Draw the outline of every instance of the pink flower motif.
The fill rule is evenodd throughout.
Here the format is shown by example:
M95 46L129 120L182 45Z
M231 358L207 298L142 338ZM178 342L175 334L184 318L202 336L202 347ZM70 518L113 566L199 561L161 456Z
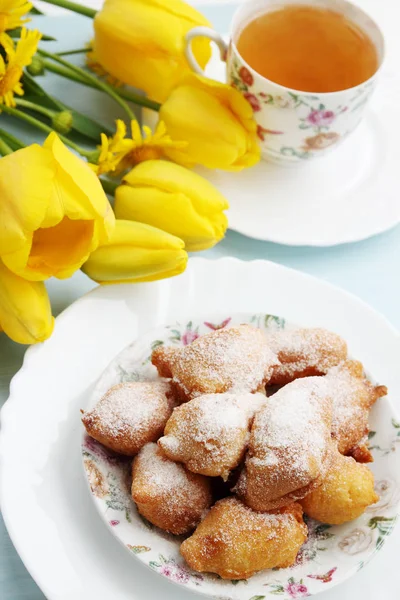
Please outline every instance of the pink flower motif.
M115 526L116 526L121 522L118 520L110 520L110 525L114 527Z
M226 319L219 324L214 324L210 322L204 322L204 326L205 325L209 328L214 331L224 328L230 323L231 319L231 317L230 317Z
M189 580L189 575L187 571L181 567L177 565L171 564L165 564L161 569L160 573L165 576L174 581L178 583L187 583Z
M335 113L330 110L312 110L307 117L306 121L312 125L322 127L326 127L332 124L336 117Z
M239 72L239 76L243 82L249 86L253 86L254 80L253 76L249 70L244 66L240 68Z
M336 572L337 568L338 567L331 568L328 572L321 575L308 575L307 577L314 579L319 580L325 583L328 582L332 581L332 577L335 572Z
M299 598L308 597L309 595L308 591L306 586L301 583L290 582L286 588L286 591L289 593L290 597L297 600Z
M197 330L193 330L189 328L188 328L182 336L181 340L182 340L183 345L185 346L189 345L199 337Z
M250 104L251 105L254 112L257 112L261 110L261 106L259 101L257 97L253 94L249 93L245 93L244 96L246 99Z

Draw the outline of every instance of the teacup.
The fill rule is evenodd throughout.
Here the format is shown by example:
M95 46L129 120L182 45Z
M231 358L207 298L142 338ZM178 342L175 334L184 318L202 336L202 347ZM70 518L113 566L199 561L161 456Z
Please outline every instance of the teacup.
M191 41L198 36L208 37L218 45L222 61L226 61L227 82L238 89L251 104L254 112L263 158L282 163L294 163L321 156L344 140L359 124L376 84L384 57L384 40L383 35L377 24L360 8L344 0L250 0L238 8L233 18L229 44L214 30L204 27L193 28L186 36L186 57L193 70L200 74L204 74L191 51ZM257 17L269 11L295 4L327 8L341 14L367 34L376 48L379 69L370 78L359 85L340 91L320 93L305 92L289 88L267 79L254 70L243 58L238 51L237 42L244 28Z

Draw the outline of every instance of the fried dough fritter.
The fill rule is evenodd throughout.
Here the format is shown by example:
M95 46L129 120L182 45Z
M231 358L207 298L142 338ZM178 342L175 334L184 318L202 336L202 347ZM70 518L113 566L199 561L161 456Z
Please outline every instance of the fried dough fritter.
M269 381L273 369L279 362L276 356L269 347L264 332L258 329L245 324L211 332L198 338L189 345L177 349L173 352L168 352L167 348L155 351L152 356L152 362L159 370L159 374L172 374L172 385L178 399L185 402L203 394L220 393L231 391L237 393L254 392Z
M368 419L370 410L377 399L387 394L387 388L383 386L375 386L364 376L362 364L357 361L348 360L330 369L325 378L332 393L333 403L332 435L338 444L339 452L346 455L350 454L361 459L360 462L369 462L373 459L366 446L362 443L369 430Z
M368 506L380 500L374 489L374 478L372 472L365 465L357 463L352 457L346 457L336 452L330 470L321 485L300 501L304 511L308 516L324 523L335 525L344 523L357 518L362 514Z
M326 374L329 369L347 358L347 344L340 336L327 330L319 328L310 328L308 329L286 329L267 334L267 341L271 348L276 354L281 364L275 367L270 381L270 385L285 385L298 378L321 375Z
M217 502L211 509L190 538L184 541L181 546L181 553L190 567L200 572L209 572L216 573L224 579L247 579L260 570L277 567L283 568L291 566L295 561L298 552L307 537L307 528L302 517L302 510L299 504L292 504L271 513L256 513L234 497L230 497Z
M164 436L158 442L165 455L172 460L183 462L190 471L214 477L221 476L224 480L228 479L230 471L237 467L243 457L248 441L250 426L253 420L255 412L261 408L266 399L262 394L250 394L235 395L226 393L203 395L175 409L165 427Z
M312 489L320 484L330 464L333 444L331 438L332 402L326 382L323 377L312 377L296 380L284 387L265 402L263 407L256 415L251 429L249 445L245 466L235 490L247 505L256 510L265 511L280 507L303 497Z
M173 404L169 397L170 387L167 382L131 382L116 385L109 389L92 410L83 414L82 421L88 434L102 444L118 453L129 456L134 456L148 442L157 440L163 432L166 423L172 412Z
M212 500L210 481L206 477L188 472L183 465L170 461L153 442L145 445L133 461L132 470L132 497L140 514L153 524L164 530L177 535L187 533L193 529L200 521L205 511L210 507Z

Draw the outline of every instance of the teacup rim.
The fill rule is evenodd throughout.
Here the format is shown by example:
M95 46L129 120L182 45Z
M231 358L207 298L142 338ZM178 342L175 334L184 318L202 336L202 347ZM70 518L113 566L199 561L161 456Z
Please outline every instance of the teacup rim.
M232 18L228 44L234 48L236 53L240 58L246 68L257 78L269 84L279 87L283 93L287 93L295 95L324 97L333 96L356 91L356 90L373 83L380 73L385 62L386 56L386 42L385 37L381 28L372 16L362 8L356 4L348 0L340 0L344 3L356 9L370 20L376 28L380 36L382 45L382 54L379 66L372 76L355 86L329 92L306 91L288 87L278 83L262 75L252 67L242 56L237 47L234 37L233 26L238 16L245 6L251 4L251 2L238 6ZM297 3L287 0L288 5ZM304 5L308 5L308 0L304 0Z

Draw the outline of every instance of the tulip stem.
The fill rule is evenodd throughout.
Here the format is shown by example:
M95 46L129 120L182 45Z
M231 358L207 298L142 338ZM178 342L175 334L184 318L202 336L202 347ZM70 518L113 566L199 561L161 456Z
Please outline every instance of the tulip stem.
M38 53L42 56L46 57L68 68L90 82L99 89L105 92L111 97L124 109L130 120L136 120L136 117L126 102L116 93L112 87L79 67L70 63L58 55L48 52L42 49L38 49Z
M17 106L31 110L36 112L45 116L51 120L54 116L56 114L55 112L40 105L35 104L26 100L18 98L16 101Z
M8 132L2 129L0 129L0 137L6 142L8 146L12 148L13 151L24 148L26 145L20 140Z
M69 0L42 0L45 2L53 5L58 6L77 13L81 14L90 18L94 18L97 12L96 10L90 8L76 3Z
M114 196L117 188L120 184L106 179L101 179L102 178L99 179L105 193L111 196Z
M56 53L59 56L66 56L70 55L87 53L93 50L89 47L84 47L86 48L81 48L69 50L64 51Z
M49 134L55 131L53 129L44 123L25 113L15 108L10 107L2 104L2 111L6 113L19 119L24 121L48 134ZM81 155L92 160L93 156L93 151L87 151L81 148L76 144L61 134L56 132L59 138L68 146L77 152Z
M13 153L13 151L4 140L0 137L0 152L1 156L5 156Z
M44 59L43 62L45 69L68 79L95 89L99 89L97 85L85 79L70 69L55 63L49 60ZM140 106L145 107L158 112L160 110L161 104L145 97L146 96L139 95L121 88L119 88L114 91L122 98Z

